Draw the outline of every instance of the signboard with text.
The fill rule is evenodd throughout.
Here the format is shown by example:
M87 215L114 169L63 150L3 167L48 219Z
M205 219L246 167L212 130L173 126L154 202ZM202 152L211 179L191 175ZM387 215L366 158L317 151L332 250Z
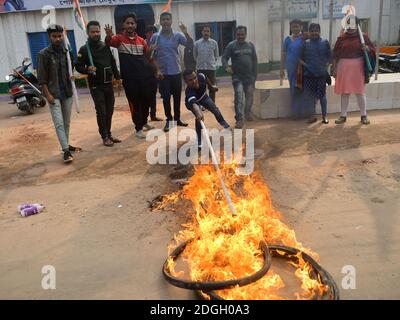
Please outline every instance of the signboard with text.
M51 6L57 9L72 8L72 0L0 0L0 13L3 13L19 11L42 10L43 7L47 6ZM81 7L102 6L113 6L135 4L167 3L169 0L79 0ZM176 0L173 2L193 2L193 0ZM205 0L195 0L198 1L207 1Z
M319 2L318 0L286 0L286 17L284 18L291 19L308 19L317 18L318 14ZM271 0L268 9L268 15L269 21L277 21L281 20L282 10L282 0Z
M349 4L351 2L348 0L334 0L333 3L333 18L336 19L341 19L345 16L342 12L342 10L344 6ZM326 19L330 19L330 0L323 0L323 18Z

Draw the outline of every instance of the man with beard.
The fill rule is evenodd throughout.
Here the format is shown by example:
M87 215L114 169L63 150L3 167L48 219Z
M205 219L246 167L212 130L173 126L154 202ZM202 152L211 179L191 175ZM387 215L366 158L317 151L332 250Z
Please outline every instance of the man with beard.
M50 111L55 129L63 152L63 159L64 163L71 163L74 159L71 152L78 152L83 149L69 145L69 136L71 113L73 97L71 80L73 80L73 75L70 75L68 69L67 54L71 54L63 47L64 37L64 30L62 26L58 25L50 25L47 30L48 36L50 41L50 45L39 52L37 60L37 69L38 81L41 86L43 94L47 100L50 106Z
M112 118L114 110L115 99L112 81L113 75L118 81L120 77L113 55L109 47L104 44L101 40L101 30L99 22L95 21L90 21L87 25L88 43L80 48L76 65L76 70L82 74L87 74L89 83L90 90L95 106L99 132L103 140L104 147L112 147L115 143L119 143L122 141L113 137L111 133Z
M137 139L146 139L143 128L150 129L153 128L147 124L147 117L152 97L151 86L154 76L159 77L159 70L150 57L150 49L145 40L136 33L137 23L137 16L133 13L129 13L123 19L123 33L115 35L113 35L112 26L106 25L105 30L107 35L105 41L107 45L118 49L119 55L121 74L125 91L131 110L132 119L135 125ZM149 64L154 67L149 69Z

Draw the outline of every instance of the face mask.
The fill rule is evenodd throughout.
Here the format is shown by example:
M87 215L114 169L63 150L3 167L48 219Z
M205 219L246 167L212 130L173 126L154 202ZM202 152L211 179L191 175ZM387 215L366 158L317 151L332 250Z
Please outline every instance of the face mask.
M356 18L354 15L350 15L343 21L342 26L345 31L351 30L349 29L355 30L357 29L357 25Z

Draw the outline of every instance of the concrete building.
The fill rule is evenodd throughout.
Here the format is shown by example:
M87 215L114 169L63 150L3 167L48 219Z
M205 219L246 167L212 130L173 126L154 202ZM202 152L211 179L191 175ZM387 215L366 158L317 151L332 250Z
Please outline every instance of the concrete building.
M190 34L200 37L200 28L202 23L211 23L214 37L219 43L221 52L234 36L234 28L238 25L244 25L248 27L248 39L254 43L257 49L261 71L267 71L279 64L281 35L280 0L216 0L212 1L204 0L190 1L182 0L173 2L172 9L174 20L174 27L177 31L179 21L187 24ZM47 10L41 11L42 5L54 3L56 7L55 21L69 30L69 35L74 51L84 43L85 35L77 26L72 17L71 0L36 0L29 3L35 3L33 7L27 10L11 12L0 12L0 92L7 92L7 86L3 77L11 72L12 68L18 66L24 57L31 57L35 64L37 52L47 44L47 37L43 25L49 18ZM103 25L109 23L113 25L115 30L120 28L119 18L126 12L135 11L140 19L139 30L141 34L147 24L158 23L158 17L166 1L138 0L124 0L125 5L114 5L121 0L81 0L83 16L88 20L99 20ZM319 22L322 26L322 36L328 38L329 33L328 0L287 0L287 8L288 16L285 22L285 35L289 34L289 21L294 18L300 18L304 21L306 26L311 22ZM383 23L381 42L385 45L399 43L400 16L400 0L384 0ZM357 14L362 20L363 29L370 34L372 40L377 41L379 14L379 0L353 0L352 4L357 8ZM349 0L335 0L335 19L333 25L333 40L339 35L341 19L340 8ZM1 7L4 0L0 0Z

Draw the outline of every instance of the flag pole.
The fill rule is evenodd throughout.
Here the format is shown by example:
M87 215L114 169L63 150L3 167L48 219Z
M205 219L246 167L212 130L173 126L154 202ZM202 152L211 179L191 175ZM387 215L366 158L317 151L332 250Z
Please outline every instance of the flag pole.
M333 35L333 23L334 5L334 0L330 0L329 9L329 20L330 18L329 27L329 42L332 47Z
M152 50L150 56L151 59L153 59L159 43L160 34L162 33L162 27L160 23L160 27L158 31L158 35L155 42L155 49ZM163 7L162 12L162 13L167 12L169 12L171 8L172 2L172 0L168 0L168 3Z
M284 80L282 75L284 71L284 65L283 67L284 62L283 60L283 56L284 44L283 46L284 38L285 26L286 0L282 0L281 3L282 8L281 9L281 53L280 72L280 86L283 86L283 80Z
M68 68L69 74L71 78L70 79L72 87L73 94L73 98L75 105L77 113L80 113L80 106L77 89L76 87L75 80L73 76L73 71L71 58L70 53L70 48L69 41L67 35L67 31L65 27L64 28L64 45L67 50L67 58Z
M379 22L378 31L377 45L376 60L375 76L375 80L378 80L378 76L380 60L379 59L380 55L381 41L382 28L383 12L383 0L380 0Z

